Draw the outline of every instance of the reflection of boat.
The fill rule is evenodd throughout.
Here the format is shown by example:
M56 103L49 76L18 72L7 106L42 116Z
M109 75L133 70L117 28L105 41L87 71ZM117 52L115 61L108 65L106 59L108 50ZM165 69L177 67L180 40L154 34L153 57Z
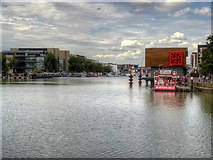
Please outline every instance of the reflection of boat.
M177 91L177 84L176 86L177 78L177 72L173 71L172 73L172 70L165 67L161 69L159 68L154 74L154 91Z

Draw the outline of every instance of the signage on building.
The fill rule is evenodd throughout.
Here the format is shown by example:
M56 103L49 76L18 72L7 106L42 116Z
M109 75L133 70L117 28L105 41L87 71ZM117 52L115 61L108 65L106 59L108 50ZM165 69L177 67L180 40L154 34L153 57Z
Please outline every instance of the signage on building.
M168 75L172 73L171 70L160 70L160 74Z
M183 64L183 55L184 55L182 51L171 51L169 54L169 62L171 66L182 66Z

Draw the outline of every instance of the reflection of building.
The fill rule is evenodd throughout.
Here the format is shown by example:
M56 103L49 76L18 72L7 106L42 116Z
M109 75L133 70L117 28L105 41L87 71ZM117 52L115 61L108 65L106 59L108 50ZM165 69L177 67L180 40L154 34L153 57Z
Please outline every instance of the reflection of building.
M145 67L150 67L151 69L151 75L153 76L154 71L156 71L159 67L160 66L169 66L173 69L172 70L177 72L179 76L183 77L186 73L186 58L188 55L188 49L186 48L146 48L145 51Z
M44 58L47 53L50 52L55 55L58 61L59 66L59 70L63 70L68 71L68 61L70 53L71 52L67 51L60 50L57 48L11 48L10 51L3 51L2 53L6 55L7 56L13 56L18 60L18 64L16 65L14 69L17 73L21 73L26 72L28 73L33 71L36 68L44 70Z
M153 97L153 103L159 107L165 107L178 108L183 107L187 98L188 94L184 94L175 92L154 92Z

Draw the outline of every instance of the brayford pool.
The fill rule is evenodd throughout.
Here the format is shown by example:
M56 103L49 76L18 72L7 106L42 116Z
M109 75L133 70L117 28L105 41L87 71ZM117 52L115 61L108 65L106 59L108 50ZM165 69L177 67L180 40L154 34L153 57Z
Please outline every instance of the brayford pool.
M2 156L6 158L114 158L211 158L211 103L212 95L203 93L195 92L194 93L154 92L143 83L140 88L135 77L133 87L131 89L128 84L128 77L104 78L99 77L95 78L57 78L42 80L8 82L1 84L2 92Z

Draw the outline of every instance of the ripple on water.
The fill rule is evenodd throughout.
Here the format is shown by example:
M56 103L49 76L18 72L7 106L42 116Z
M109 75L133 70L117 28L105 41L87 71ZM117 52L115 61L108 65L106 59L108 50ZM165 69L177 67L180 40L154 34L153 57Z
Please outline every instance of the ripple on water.
M51 79L55 83L60 80L60 85L42 85L42 81L38 85L29 84L17 85L3 85L3 109L2 107L3 117L2 129L3 135L3 157L35 157L88 158L191 158L211 158L211 114L208 109L211 105L208 95L181 93L155 93L143 86L139 88L136 82L130 90L126 77L122 78L96 79Z

